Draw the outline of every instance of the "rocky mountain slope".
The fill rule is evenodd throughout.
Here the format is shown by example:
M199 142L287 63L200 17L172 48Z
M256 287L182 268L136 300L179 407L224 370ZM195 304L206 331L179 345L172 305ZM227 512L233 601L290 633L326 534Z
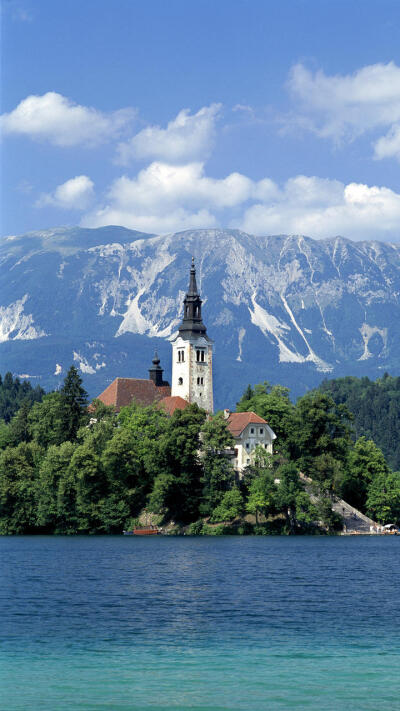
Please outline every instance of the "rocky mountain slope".
M198 283L204 301L203 312L208 332L215 342L215 376L216 406L233 405L249 382L268 381L288 385L295 396L316 385L323 378L347 374L376 376L387 370L395 375L400 369L400 245L377 242L354 242L338 237L319 242L303 236L255 237L236 230L196 230L160 236L148 235L117 226L96 229L62 228L4 238L1 249L0 315L1 371L11 370L13 374L26 375L46 388L57 388L72 361L80 368L87 389L93 397L116 376L146 377L153 352L157 346L168 379L171 366L170 343L182 315L182 305L192 253L196 260Z

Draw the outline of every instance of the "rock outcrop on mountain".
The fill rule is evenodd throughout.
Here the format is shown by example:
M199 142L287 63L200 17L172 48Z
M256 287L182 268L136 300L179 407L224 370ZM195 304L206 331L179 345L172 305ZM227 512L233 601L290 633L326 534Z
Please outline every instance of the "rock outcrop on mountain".
M146 377L155 346L159 350L166 377L170 374L171 350L168 340L173 336L182 317L182 302L187 286L190 257L195 255L199 288L204 302L203 313L208 332L215 342L214 379L216 406L233 405L247 384L265 380L290 386L295 397L325 378L351 374L375 377L386 370L395 375L400 371L400 244L373 242L355 242L339 237L318 241L299 235L257 237L235 230L199 230L156 236L112 226L98 229L62 228L4 238L1 250L1 297L0 318L1 370L28 377L48 389L58 387L72 361L81 369L86 388L92 396L103 390L114 377Z

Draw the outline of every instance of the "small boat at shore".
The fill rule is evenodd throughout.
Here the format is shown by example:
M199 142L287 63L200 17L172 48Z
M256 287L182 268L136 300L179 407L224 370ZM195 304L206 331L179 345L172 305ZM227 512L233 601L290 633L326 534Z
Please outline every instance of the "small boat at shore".
M400 533L399 529L397 528L396 524L386 524L383 528L381 534L386 535L399 535Z
M148 525L146 526L137 527L130 531L123 531L123 535L161 535L162 533L161 529L154 525Z

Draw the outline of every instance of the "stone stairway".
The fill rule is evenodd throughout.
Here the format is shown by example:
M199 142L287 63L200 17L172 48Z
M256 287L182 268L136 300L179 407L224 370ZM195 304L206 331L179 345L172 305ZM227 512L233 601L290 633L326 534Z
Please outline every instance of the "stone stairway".
M343 533L348 534L355 533L364 534L377 533L378 529L383 528L374 521L342 499L337 499L332 502L332 510L339 514L343 519ZM312 484L312 480L304 474L300 472L300 478L306 483L306 490L310 495L312 500L316 503L317 499L308 485Z
M343 531L346 533L359 533L368 534L376 531L378 524L374 521L353 507L343 500L340 499L333 502L332 507L333 510L342 516L343 520ZM376 530L371 531L371 527Z

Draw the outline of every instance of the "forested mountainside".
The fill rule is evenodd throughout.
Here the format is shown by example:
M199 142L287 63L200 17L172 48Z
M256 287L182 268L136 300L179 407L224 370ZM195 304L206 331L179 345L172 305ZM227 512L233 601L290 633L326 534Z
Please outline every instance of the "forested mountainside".
M382 450L389 465L395 470L400 470L400 377L392 377L385 373L383 377L373 382L367 377L359 378L349 377L333 380L327 380L322 383L319 389L330 395L337 404L345 404L354 416L353 426L355 439L364 436L369 439L373 439Z
M13 378L12 373L8 371L3 378L0 374L0 419L8 424L24 402L30 406L35 402L40 402L45 394L45 391L37 384L34 388L29 381L25 380L22 381L18 378Z
M112 226L98 229L63 228L7 237L1 246L0 329L2 373L10 369L14 375L27 376L47 390L59 387L72 361L79 368L90 396L98 394L116 377L145 377L156 345L168 380L172 360L170 343L182 315L182 300L187 287L190 258L195 255L199 288L204 302L203 313L208 332L215 342L214 377L216 407L233 406L248 382L264 381L288 384L294 397L317 385L323 378L347 375L377 377L386 371L400 372L400 245L377 242L355 242L339 237L318 241L298 235L257 237L235 230L199 230L156 236Z

